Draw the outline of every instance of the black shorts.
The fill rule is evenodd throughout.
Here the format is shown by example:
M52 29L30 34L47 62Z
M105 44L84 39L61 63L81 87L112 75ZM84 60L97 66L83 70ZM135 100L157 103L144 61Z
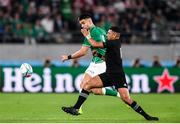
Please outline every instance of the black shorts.
M115 86L116 89L121 88L129 88L127 86L127 82L126 81L124 72L120 73L108 73L106 72L99 75L99 76L101 79L103 83L103 86L106 87L111 86Z

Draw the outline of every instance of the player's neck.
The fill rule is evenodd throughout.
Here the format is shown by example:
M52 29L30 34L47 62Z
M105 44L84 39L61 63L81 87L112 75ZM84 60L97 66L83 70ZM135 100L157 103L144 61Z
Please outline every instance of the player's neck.
M93 24L91 24L90 27L90 29L96 26Z

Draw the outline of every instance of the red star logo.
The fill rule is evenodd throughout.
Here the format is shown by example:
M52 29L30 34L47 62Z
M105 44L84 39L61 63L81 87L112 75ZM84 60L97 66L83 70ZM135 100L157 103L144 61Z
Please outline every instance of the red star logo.
M160 76L154 76L154 80L159 84L157 92L161 92L166 89L167 90L170 92L174 92L174 88L173 84L178 80L178 77L176 76L170 76L168 70L169 69L166 69L162 72L164 73Z

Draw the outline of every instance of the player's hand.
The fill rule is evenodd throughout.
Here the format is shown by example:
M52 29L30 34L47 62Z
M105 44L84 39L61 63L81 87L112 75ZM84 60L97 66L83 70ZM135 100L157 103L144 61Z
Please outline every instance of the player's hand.
M85 37L89 35L91 33L86 29L81 29L81 32Z
M64 62L68 60L68 56L66 55L62 55L61 58L62 61Z

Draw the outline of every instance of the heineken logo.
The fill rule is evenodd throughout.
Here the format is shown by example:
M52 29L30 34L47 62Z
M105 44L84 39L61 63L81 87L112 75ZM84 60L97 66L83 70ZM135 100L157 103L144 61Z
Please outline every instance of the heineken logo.
M3 67L0 71L0 91L5 92L51 92L62 93L67 92L69 93L74 92L78 92L80 88L80 84L82 80L85 69L79 68L74 69L69 67L64 67L64 69L60 68L52 68L54 69L46 68L34 68L34 72L31 78L23 78L20 72L19 68ZM179 79L180 74L174 75L176 74L170 74L170 71L167 69L161 69L161 70L153 68L139 69L141 71L139 72L133 68L125 68L126 75L126 79L128 84L129 91L133 93L140 93L159 92L157 93L164 92L180 92L180 87L178 87L180 82ZM146 70L149 69L148 71ZM176 71L178 70L173 70Z

